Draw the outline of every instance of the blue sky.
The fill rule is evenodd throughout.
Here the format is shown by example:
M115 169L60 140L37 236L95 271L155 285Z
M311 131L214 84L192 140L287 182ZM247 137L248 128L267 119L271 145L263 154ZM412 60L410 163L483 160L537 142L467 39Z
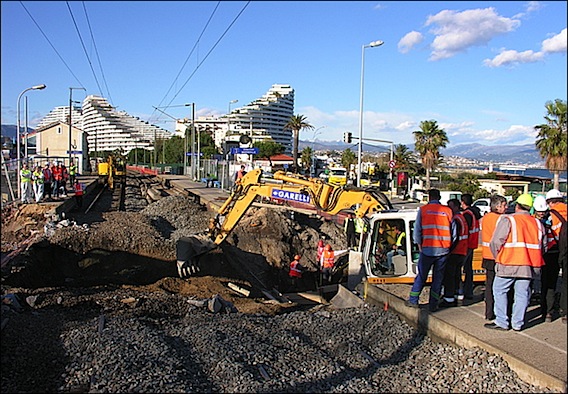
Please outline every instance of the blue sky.
M295 90L295 113L304 115L318 131L303 131L301 140L341 140L347 130L358 136L362 46L376 40L385 41L383 46L364 49L364 137L410 144L421 120L435 120L447 132L451 145L475 142L487 145L535 143L534 125L544 123L546 100L567 99L567 1L524 2L448 1L409 2L343 1L320 2L294 1L159 2L113 1L1 1L1 124L16 124L16 99L25 88L44 83L46 90L28 92L28 120L32 127L54 107L69 104L69 87L84 87L87 91L73 90L73 99L81 101L87 93L105 96L117 108L172 131L174 122L152 108L172 105L163 110L174 117L190 117L190 108L177 105L194 102L198 115L221 115L227 113L230 100L238 100L232 110L265 94L273 84L290 84ZM21 104L23 126L23 98Z

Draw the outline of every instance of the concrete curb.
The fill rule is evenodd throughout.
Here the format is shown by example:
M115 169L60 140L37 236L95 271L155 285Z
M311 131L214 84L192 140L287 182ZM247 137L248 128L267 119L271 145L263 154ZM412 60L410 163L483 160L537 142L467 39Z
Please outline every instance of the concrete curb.
M356 287L365 301L380 305L386 305L394 310L413 326L423 331L428 335L438 340L449 342L467 348L478 347L488 352L500 355L518 375L526 383L567 393L567 386L566 382L526 363L504 350L489 344L438 318L426 309L416 309L405 306L404 301L400 298L364 281Z

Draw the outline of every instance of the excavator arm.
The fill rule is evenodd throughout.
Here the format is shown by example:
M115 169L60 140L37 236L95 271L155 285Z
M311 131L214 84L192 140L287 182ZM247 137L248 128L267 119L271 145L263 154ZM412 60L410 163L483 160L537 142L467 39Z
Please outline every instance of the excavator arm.
M369 213L392 209L392 204L386 196L375 188L348 188L329 184L318 178L308 178L297 175L288 175L281 171L274 173L274 179L283 183L269 183L262 180L262 170L258 169L249 172L239 181L235 185L231 194L218 211L216 217L211 221L207 236L184 237L181 241L182 245L178 244L178 270L181 264L193 268L183 275L180 269L180 276L185 276L197 272L195 262L198 256L212 249L225 240L258 196L262 197L298 201L310 204L322 211L331 215L337 214L341 211L354 209L355 215L362 218Z

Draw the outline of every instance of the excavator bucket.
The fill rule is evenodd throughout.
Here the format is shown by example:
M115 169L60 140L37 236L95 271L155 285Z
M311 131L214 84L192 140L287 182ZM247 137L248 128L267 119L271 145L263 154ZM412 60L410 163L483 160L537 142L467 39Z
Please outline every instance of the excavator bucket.
M201 256L216 248L218 246L206 235L195 235L187 237L181 237L176 244L176 254L178 273L181 278L186 278L198 274L200 270L199 261Z

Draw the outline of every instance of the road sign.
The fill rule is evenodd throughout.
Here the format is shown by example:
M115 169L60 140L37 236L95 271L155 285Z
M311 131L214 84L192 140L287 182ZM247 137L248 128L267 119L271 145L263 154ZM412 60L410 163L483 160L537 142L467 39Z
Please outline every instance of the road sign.
M65 153L75 155L80 155L84 153L80 150L75 150L69 151L69 150Z
M396 165L396 164L395 160L390 160L388 164L389 168L393 169Z
M258 154L259 152L259 148L231 148L231 154Z

